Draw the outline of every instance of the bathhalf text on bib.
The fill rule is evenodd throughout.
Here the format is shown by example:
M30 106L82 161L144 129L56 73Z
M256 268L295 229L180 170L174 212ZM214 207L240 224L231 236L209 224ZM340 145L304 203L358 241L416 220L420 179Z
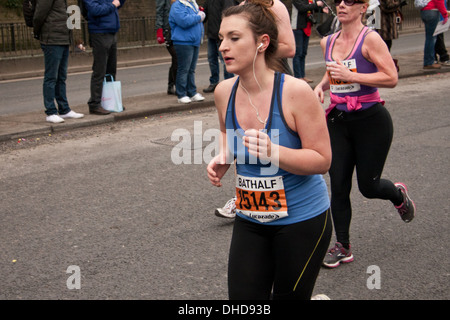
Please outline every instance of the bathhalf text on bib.
M238 174L236 178L236 210L246 216L264 223L273 221L288 216L285 190L282 176L266 177L247 177Z

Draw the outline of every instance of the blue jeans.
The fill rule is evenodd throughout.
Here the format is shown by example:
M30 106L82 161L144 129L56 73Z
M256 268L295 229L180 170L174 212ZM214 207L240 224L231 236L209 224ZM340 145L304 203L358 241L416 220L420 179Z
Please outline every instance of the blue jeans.
M423 65L425 66L432 65L435 61L435 50L436 36L432 36L439 21L440 13L436 10L421 10L420 14L421 18L425 25L425 39L424 52Z
M296 46L296 50L295 55L293 58L293 65L294 77L299 78L305 78L305 62L309 41L309 36L306 35L302 29L297 30L293 30Z
M180 45L174 44L178 62L178 65L176 79L176 93L179 99L185 96L191 97L194 96L197 92L195 81L195 71L197 63L199 52L199 47L186 45Z
M69 45L48 45L40 44L44 54L45 69L43 87L43 93L45 112L48 116L56 114L66 114L71 111L68 102L66 94L66 84L68 63L69 51ZM58 108L54 105L56 100Z
M208 59L211 75L209 80L211 84L215 84L219 83L220 79L219 73L220 73L219 59L223 66L224 74L224 79L232 78L234 76L232 73L228 73L224 64L222 56L219 50L219 44L217 40L208 37L208 47L207 45L208 53Z

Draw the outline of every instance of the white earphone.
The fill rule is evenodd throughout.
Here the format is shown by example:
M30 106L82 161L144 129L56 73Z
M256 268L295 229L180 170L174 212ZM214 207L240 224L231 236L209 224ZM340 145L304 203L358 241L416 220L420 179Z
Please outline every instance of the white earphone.
M261 42L260 44L257 48L257 50L261 48L263 45Z

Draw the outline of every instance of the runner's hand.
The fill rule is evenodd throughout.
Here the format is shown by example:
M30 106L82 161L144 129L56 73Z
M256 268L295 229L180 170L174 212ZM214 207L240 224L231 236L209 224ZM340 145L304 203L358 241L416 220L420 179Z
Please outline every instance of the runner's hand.
M249 153L254 156L262 160L271 161L272 155L272 147L273 149L272 143L268 135L261 131L254 129L250 129L245 131L245 135L243 139L243 143L246 148L248 148Z
M336 63L328 64L327 67L327 71L329 71L332 78L337 80L346 81L350 81L350 77L354 74L339 60L336 60Z
M314 88L314 92L320 102L323 103L324 101L324 92L321 86L320 87L319 85Z
M230 165L226 163L226 160L224 155L220 154L216 156L210 161L210 162L207 167L207 175L211 183L215 186L220 187L222 186L221 182L221 178L224 176L228 169Z

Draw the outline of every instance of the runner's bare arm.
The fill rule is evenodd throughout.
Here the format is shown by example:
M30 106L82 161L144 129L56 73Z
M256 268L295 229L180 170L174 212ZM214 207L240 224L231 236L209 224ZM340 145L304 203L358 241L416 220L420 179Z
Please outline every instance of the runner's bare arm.
M278 19L277 23L278 29L278 45L277 56L280 58L290 58L294 57L296 49L295 46L295 40L294 36L290 22L290 18L289 13L285 5L280 1L274 1L273 10Z
M328 90L330 88L328 75L326 71L325 73L318 85L314 88L314 91L320 102L323 103L324 101L324 92ZM325 56L325 48L328 36L321 39L320 43L322 50L324 58Z
M221 187L221 179L227 171L230 165L230 156L227 145L225 121L228 99L234 81L232 78L221 82L215 89L214 93L215 103L218 114L221 134L219 154L214 157L207 166L207 175L210 181L214 186Z

